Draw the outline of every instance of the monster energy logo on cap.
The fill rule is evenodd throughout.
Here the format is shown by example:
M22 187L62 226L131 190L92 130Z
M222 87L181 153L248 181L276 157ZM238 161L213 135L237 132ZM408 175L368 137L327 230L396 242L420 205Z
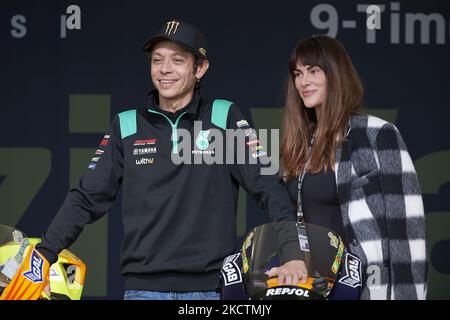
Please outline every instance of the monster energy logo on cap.
M180 23L176 21L170 21L166 23L166 29L165 34L169 36L169 35L173 34L171 35L175 34L178 29L178 27Z
M172 19L161 26L157 30L151 37L146 40L143 46L144 51L150 51L155 44L159 41L166 39L167 40L173 41L186 47L184 48L194 53L198 53L206 57L207 55L207 48L206 43L204 38L198 30L193 26L188 23L182 21L177 19Z

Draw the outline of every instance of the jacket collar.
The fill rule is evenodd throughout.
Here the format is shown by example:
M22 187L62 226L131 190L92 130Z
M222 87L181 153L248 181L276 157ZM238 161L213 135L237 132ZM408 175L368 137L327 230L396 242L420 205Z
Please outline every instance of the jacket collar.
M200 91L197 87L194 92L193 97L189 103L185 106L175 112L175 115L181 114L183 111L195 117L198 113L200 105ZM168 115L169 114L173 114L172 112L166 111L160 108L159 103L159 97L158 92L155 88L147 95L146 100L146 105L147 109L151 109L158 112Z

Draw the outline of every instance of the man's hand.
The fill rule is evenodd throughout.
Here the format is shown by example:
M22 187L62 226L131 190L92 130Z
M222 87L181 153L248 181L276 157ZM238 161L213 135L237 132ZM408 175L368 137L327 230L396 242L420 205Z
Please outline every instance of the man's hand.
M279 267L274 267L265 273L270 277L278 276L278 285L296 285L300 282L301 283L306 283L308 277L307 273L307 269L305 264L303 260L293 260L286 263Z

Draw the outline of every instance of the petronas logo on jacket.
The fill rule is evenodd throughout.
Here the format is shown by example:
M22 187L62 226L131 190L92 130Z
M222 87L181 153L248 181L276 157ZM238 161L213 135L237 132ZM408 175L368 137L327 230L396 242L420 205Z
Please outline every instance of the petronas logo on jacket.
M210 132L209 130L203 130L199 132L199 133L196 140L196 145L199 150L203 150L202 151L207 149L209 145L208 136Z

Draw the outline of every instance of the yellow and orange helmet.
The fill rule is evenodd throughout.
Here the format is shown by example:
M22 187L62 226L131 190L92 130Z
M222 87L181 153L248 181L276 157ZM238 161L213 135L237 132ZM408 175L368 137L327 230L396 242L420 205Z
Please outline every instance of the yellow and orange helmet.
M62 299L79 300L82 294L86 272L86 266L83 261L70 251L66 249L59 254L57 262L50 266L47 260L35 249L35 245L40 242L40 238L27 238L23 232L11 227L0 225L0 300L34 300L42 298L45 299ZM44 290L49 281L51 296L47 295Z

